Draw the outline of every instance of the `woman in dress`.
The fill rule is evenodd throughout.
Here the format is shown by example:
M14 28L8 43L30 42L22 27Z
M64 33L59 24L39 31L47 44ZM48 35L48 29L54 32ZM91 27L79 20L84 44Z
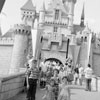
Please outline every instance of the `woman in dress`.
M52 78L50 81L50 85L49 83L46 87L46 92L44 96L43 95L42 100L55 100L55 96L54 91L55 93L55 86L54 88L55 82L54 78L53 80Z
M70 90L67 84L68 84L67 79L67 77L65 75L62 80L63 80L63 83L59 85L59 93L58 100L70 100Z

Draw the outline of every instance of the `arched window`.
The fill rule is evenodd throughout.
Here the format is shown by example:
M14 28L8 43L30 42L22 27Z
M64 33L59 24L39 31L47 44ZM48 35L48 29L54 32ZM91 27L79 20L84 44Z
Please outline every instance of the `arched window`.
M81 37L81 42L83 42L83 37Z
M87 42L87 37L85 35L84 42Z

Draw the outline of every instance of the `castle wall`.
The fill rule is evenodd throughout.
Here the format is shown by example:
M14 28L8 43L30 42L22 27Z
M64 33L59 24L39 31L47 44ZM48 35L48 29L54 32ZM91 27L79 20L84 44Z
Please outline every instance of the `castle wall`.
M79 64L83 65L81 66L85 68L86 67L87 55L87 44L85 43L84 42L81 46L79 54L79 60L78 58L79 62L78 60Z
M9 45L5 44L7 45L0 45L0 75L4 75L7 74L10 67L11 59L13 47L13 45Z
M48 42L49 40L48 39L44 39L42 43L43 44L42 47L41 54L42 58L47 59L51 58L55 58L59 60L65 65L66 57L67 43L67 41L62 41L61 47L59 44L60 40L59 42L59 38L57 38L57 40L55 42L51 40L53 39L49 38L51 41L49 45ZM70 51L70 47L69 50L69 55L71 52ZM61 37L61 36L60 35L60 37Z
M92 54L92 66L94 73L98 76L100 76L100 47L96 48L94 48Z
M92 66L93 64L93 70L95 74L95 75L100 76L100 53L93 53L93 61Z
M53 31L53 27L51 26L52 27L49 26L45 26L44 34L45 33L52 33Z
M0 75L4 75L7 74L10 67L11 60L12 52L13 48L14 40L13 38L8 38L2 37L4 38L0 38Z

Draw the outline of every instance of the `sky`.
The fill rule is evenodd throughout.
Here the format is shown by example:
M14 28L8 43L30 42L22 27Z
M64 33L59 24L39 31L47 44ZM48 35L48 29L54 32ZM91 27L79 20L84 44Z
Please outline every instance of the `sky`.
M75 4L74 15L74 24L80 24L80 19L82 11L83 6L83 2L85 5L85 23L88 23L89 28L93 31L97 33L100 32L100 10L99 12L100 8L100 0L77 0L77 3ZM8 28L12 28L14 24L20 23L21 21L21 13L20 8L28 1L26 0L6 0L6 1L2 10L2 14L1 12L0 19L1 29L3 33L3 34L7 32L10 29ZM37 8L37 11L39 11L39 9L41 6L43 1L45 1L46 10L48 7L48 2L49 4L50 0L32 0L34 4Z

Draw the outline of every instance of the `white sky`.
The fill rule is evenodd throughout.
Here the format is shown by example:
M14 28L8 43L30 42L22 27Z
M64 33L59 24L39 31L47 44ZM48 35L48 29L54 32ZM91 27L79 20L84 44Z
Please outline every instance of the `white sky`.
M100 10L99 12L100 8L100 0L77 0L77 2L75 6L74 19L74 23L76 24L80 24L80 19L82 11L83 6L83 2L85 2L85 23L89 22L88 23L89 27L93 30L91 31L98 32L100 31ZM2 27L3 34L11 27L15 24L18 23L20 23L21 19L21 15L20 8L25 4L27 0L6 0L4 7L2 11L2 12L6 14L7 15L2 14L1 18L0 16L1 20L1 29ZM39 8L40 8L43 1L44 0L32 0L35 5L37 6L37 10L39 10ZM48 2L51 0L45 0L46 8L48 7L47 4L48 6Z

